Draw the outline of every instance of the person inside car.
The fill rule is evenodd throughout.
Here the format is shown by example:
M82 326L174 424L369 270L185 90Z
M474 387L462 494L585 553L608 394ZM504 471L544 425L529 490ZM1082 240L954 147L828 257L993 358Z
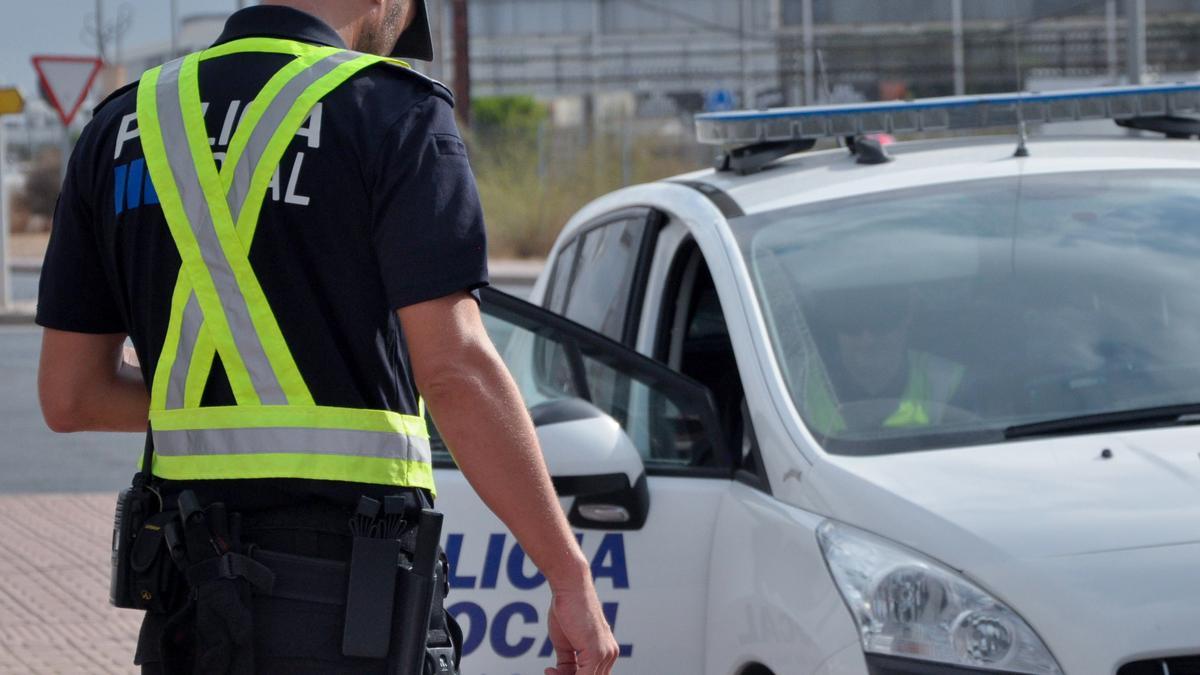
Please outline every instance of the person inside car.
M821 346L824 367L809 366L805 378L806 418L813 429L823 435L837 435L842 432L927 427L942 422L961 388L965 370L960 364L915 348L911 340L916 304L916 293L910 289L855 288L826 291L814 297L809 309L810 322L818 334L829 338Z

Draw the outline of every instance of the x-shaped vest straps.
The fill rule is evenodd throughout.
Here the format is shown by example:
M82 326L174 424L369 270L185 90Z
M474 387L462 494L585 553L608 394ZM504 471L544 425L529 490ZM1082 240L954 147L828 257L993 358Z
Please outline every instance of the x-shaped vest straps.
M139 87L139 124L151 175L170 177L174 186L156 186L165 212L181 211L187 218L167 218L184 264L173 294L167 337L152 388L152 409L170 409L197 406L212 367L214 353L219 354L238 404L311 404L312 399L247 258L263 201L283 154L318 100L358 71L384 58L288 41L252 39L233 42L179 59L147 73ZM198 65L204 59L245 51L291 52L296 58L279 70L246 108L218 172L204 124L198 84Z
M155 443L155 473L177 478L238 478L280 476L381 483L433 488L428 435L421 412L410 416L389 411L316 406L250 262L249 254L266 194L285 151L320 100L359 71L380 62L407 65L383 57L277 39L249 38L220 45L147 71L139 84L137 98L139 129L147 164L182 265L173 293L166 337L151 386L151 422ZM199 64L206 59L246 52L268 52L295 57L273 76L244 111L219 169L210 144L198 84ZM220 357L237 404L232 406L201 407L199 403L216 355Z

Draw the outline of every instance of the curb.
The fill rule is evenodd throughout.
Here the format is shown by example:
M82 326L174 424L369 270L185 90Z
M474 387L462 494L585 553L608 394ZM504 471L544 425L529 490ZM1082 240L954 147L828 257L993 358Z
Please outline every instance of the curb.
M7 308L0 309L0 325L33 325L36 312L36 304L31 302L19 302Z
M502 283L531 283L536 280L545 264L545 260L540 259L520 260L497 259L489 261L489 268L493 280ZM42 260L35 258L28 257L24 258L10 258L9 263L10 270L15 273L32 274L39 274L42 267Z
M545 260L500 260L489 260L490 282L495 285L533 286L545 265ZM30 325L34 323L36 311L36 302L17 302L7 308L0 308L0 325ZM41 269L41 261L29 258L10 259L10 270L15 273L38 274Z
M40 274L42 263L41 258L31 257L10 257L8 263L11 272L25 274Z
M538 259L530 260L490 259L488 264L490 283L494 285L526 285L533 286L545 265L545 260Z

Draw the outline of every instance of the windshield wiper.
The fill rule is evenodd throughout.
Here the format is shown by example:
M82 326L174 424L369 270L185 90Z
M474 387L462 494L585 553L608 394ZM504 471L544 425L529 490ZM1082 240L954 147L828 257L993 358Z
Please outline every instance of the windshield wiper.
M1007 440L1077 433L1099 432L1132 428L1200 424L1200 403L1153 407L1068 417L1040 422L1007 427L1003 432Z

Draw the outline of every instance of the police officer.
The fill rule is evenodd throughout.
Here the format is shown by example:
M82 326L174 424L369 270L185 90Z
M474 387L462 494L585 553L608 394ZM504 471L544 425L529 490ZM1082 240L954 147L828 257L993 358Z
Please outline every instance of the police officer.
M380 672L380 662L344 657L342 612L304 599L305 585L292 583L293 597L279 599L283 579L261 584L254 550L273 551L299 560L345 562L352 556L350 516L357 503L404 495L428 505L435 490L422 406L427 405L460 468L490 508L507 524L554 589L549 624L558 662L547 674L608 673L618 654L583 556L558 505L521 397L482 326L475 290L487 283L484 225L477 192L446 89L395 59L433 57L423 0L274 0L236 12L213 47L154 69L101 103L71 156L41 280L37 322L45 328L38 389L46 422L55 431L149 431L151 480L164 508L186 501L202 508L212 536L199 542L234 562L187 577L192 599L146 615L135 659L146 672L255 669L261 672ZM126 335L134 345L140 370L120 358ZM216 580L238 582L231 594L206 594ZM189 534L183 562L197 549ZM250 610L230 607L250 596Z
M835 435L848 430L910 429L933 426L962 416L961 409L949 404L956 402L965 374L964 366L913 347L911 338L917 298L912 288L866 287L821 291L809 304L808 313L820 327L832 334L823 353L830 355L824 368L808 367L805 378L805 407L809 424L822 435Z

